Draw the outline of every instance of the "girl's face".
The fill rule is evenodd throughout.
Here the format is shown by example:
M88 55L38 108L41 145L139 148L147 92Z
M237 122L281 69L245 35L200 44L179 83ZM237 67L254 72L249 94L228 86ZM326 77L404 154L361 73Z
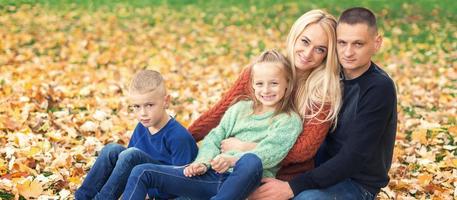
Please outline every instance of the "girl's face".
M276 104L280 102L283 98L287 87L287 80L282 68L283 67L281 63L267 62L262 62L254 65L252 69L253 76L252 77L252 86L254 91L255 97L262 105L261 110L262 112L269 111L274 111Z
M294 54L295 59L294 62L297 72L300 73L306 72L320 65L324 60L327 54L328 48L328 39L327 35L322 27L318 24L314 23L307 26L301 34L296 42L294 46Z

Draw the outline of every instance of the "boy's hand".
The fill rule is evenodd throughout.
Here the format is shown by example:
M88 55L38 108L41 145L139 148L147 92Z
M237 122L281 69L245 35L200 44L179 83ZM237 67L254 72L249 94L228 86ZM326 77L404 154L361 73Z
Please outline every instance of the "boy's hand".
M226 156L219 154L221 155L216 156L211 162L211 165L212 169L219 173L223 173L227 171L230 167L234 166L236 162L239 159L236 157L230 156Z
M202 163L193 163L185 167L183 172L186 177L191 177L201 175L205 173L209 169Z
M221 152L223 153L233 150L243 152L247 151L252 150L256 147L257 144L252 142L245 142L233 137L231 137L221 141Z

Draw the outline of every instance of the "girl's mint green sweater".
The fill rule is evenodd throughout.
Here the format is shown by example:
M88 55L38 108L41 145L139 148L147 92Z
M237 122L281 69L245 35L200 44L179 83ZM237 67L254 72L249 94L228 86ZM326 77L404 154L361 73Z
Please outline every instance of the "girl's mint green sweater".
M229 108L224 115L218 126L211 130L211 132L204 138L196 159L194 162L200 163L204 163L209 166L211 160L221 153L221 141L232 136L246 142L253 142L257 143L256 148L250 151L245 152L235 151L224 152L223 155L234 156L239 158L246 153L254 153L261 159L264 171L262 177L274 177L279 169L279 165L282 160L287 154L295 142L302 129L302 122L298 114L293 112L289 114L283 113L273 116L274 112L269 112L258 115L253 114L253 101L240 101Z

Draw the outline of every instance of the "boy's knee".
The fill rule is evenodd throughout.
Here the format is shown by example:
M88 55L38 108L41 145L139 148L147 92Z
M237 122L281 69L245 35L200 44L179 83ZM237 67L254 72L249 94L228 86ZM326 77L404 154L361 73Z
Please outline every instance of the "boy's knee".
M104 155L119 154L126 149L126 148L121 145L114 143L110 143L103 147L100 153L100 155Z
M124 161L131 161L141 150L138 149L133 147L134 148L129 148L123 151L119 154L119 160Z

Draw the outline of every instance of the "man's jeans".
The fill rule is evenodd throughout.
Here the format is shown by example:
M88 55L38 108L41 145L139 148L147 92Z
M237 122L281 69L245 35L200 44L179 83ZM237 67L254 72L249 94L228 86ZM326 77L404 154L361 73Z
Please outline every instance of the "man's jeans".
M130 176L123 196L123 200L128 200L133 199L144 200L147 192L147 188L157 188L159 191L183 197L187 197L194 200L199 199L210 199L214 200L219 199L241 200L244 199L259 186L263 171L261 161L255 154L244 154L237 162L232 173L227 172L220 174L211 169L204 174L199 176L189 177L184 176L183 171L184 167L167 166L163 165L147 164L137 165L132 171Z
M373 200L375 199L374 195L369 192L364 188L360 185L351 179L347 179L339 183L330 187L323 189L318 189L306 190L302 192L292 199L297 200L339 200L337 199L346 200Z
M118 199L124 190L127 181L131 171L136 165L146 163L153 163L160 164L160 162L154 160L147 154L136 148L126 148L118 144L107 144L101 151L99 156L80 187L76 192L74 197L78 200L93 199Z
M356 182L349 179L347 179L327 188L321 189L316 189L306 190L302 192L292 199L297 200L331 200L339 200L337 199L346 200L374 200L375 196L360 185ZM316 155L315 160L315 166L317 167L329 159L329 155L325 154L326 143L324 142L319 149Z

